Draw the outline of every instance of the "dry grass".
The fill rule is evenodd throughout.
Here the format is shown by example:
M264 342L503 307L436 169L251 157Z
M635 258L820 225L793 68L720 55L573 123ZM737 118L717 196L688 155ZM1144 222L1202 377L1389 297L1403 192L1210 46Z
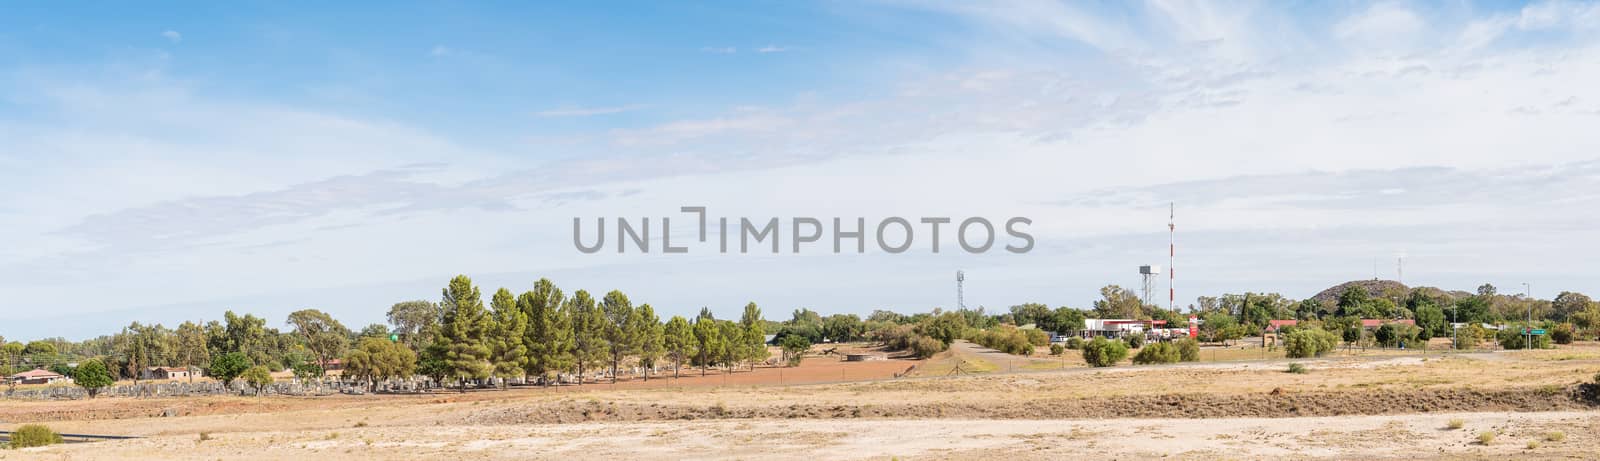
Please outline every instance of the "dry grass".
M1480 445L1487 446L1492 444L1496 436L1496 434L1492 431L1485 431L1479 433L1476 438L1477 443Z
M1465 424L1465 420L1458 418L1452 418L1448 423L1447 428L1453 430L1458 430L1463 428Z

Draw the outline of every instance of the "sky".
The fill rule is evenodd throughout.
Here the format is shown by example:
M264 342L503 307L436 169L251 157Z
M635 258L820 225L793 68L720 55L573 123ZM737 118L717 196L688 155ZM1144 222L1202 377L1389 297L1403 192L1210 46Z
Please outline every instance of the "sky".
M396 3L215 2L11 4L0 9L0 331L7 340L60 336L78 340L114 332L126 324L220 319L224 310L260 314L276 327L294 309L321 308L354 329L380 321L393 302L437 299L450 276L468 274L488 293L501 286L520 293L545 276L568 292L618 290L666 315L691 315L704 306L727 318L753 300L774 320L802 306L825 313L912 312L956 305L955 271L965 271L965 305L997 310L1028 301L1087 309L1105 284L1138 288L1140 264L1168 265L1168 204L1176 204L1176 305L1224 293L1273 292L1301 299L1340 282L1377 277L1465 291L1486 283L1548 299L1561 291L1600 292L1600 244L1593 243L1600 190L1600 4L1584 2L1210 2L1167 0L1111 2L871 1ZM941 236L946 251L831 253L824 244L801 252L726 254L702 245L685 254L577 251L572 220L671 218L673 243L696 239L683 206L704 206L714 219L935 217L1028 218L1035 245L1028 253L955 251L950 231ZM1153 302L1166 305L1164 279Z

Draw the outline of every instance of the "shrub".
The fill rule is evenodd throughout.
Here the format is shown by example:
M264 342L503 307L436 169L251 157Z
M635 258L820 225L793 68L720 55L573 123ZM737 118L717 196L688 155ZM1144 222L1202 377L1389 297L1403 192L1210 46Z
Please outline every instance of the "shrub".
M1129 349L1137 349L1143 347L1145 340L1142 334L1133 334L1124 337L1123 340Z
M1309 371L1303 364L1297 363L1290 363L1287 368L1286 372L1294 374L1305 374Z
M940 340L924 336L918 336L912 344L911 350L916 357L923 359L930 358L934 355L945 350L948 346Z
M1455 337L1455 342L1452 346L1458 350L1467 350L1476 349L1478 346L1487 335L1486 330L1479 325L1475 324L1471 324L1465 327L1457 329L1454 333Z
M1338 340L1332 333L1321 329L1301 329L1288 335L1284 341L1287 357L1292 358L1300 358L1319 357L1331 351L1336 347Z
M1530 450L1536 449L1540 447L1539 441L1535 440L1531 440L1527 442L1526 448Z
M1022 330L1028 343L1036 347L1043 347L1049 345L1049 334L1042 330L1036 328L1032 329Z
M1551 442L1561 442L1565 440L1565 434L1559 431L1555 431L1546 434L1545 440Z
M104 363L98 359L91 359L83 362L77 367L75 383L86 391L91 399L96 397L100 390L113 384L114 380Z
M1081 350L1084 345L1084 340L1079 337L1072 337L1067 340L1066 345L1067 349L1074 350Z
M1192 338L1184 338L1174 342L1179 352L1180 361L1185 362L1194 362L1199 361L1199 344L1197 340Z
M1058 356L1063 354L1066 349L1063 345L1059 344L1050 344L1050 354L1054 356Z
M1031 355L1034 345L1029 339L1027 331L1038 331L1036 330L1023 330L1007 325L1003 325L995 329L985 330L973 335L973 341L985 347L1014 355Z
M1522 328L1512 328L1508 327L1500 331L1496 337L1502 348L1509 350L1517 350L1527 348L1529 341L1534 349L1545 349L1550 348L1550 335L1525 335Z
M1133 358L1133 363L1138 364L1154 364L1175 363L1179 361L1181 357L1177 347L1169 343L1162 342L1158 342L1149 345L1140 350Z
M1569 323L1563 323L1552 328L1549 333L1552 340L1557 344L1561 344L1565 345L1573 342L1575 334L1573 325Z
M1485 431L1478 433L1477 440L1480 445L1490 445L1493 441L1496 435L1493 431Z
M1101 337L1097 337L1083 346L1083 356L1088 364L1095 367L1110 367L1127 357L1128 349L1122 341L1112 341Z
M1453 430L1458 430L1464 427L1465 421L1458 418L1449 420L1447 427Z
M18 427L12 434L10 444L11 448L23 448L44 446L63 442L62 436L46 426L37 424L28 424Z

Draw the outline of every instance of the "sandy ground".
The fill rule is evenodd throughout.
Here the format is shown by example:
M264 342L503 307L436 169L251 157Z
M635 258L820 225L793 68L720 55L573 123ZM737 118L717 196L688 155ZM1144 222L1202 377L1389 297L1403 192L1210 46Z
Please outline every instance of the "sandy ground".
M1600 450L1600 408L1577 391L1600 369L1600 346L1589 344L1549 351L1397 356L1392 354L1302 360L1310 374L1285 373L1286 361L1227 362L1110 368L1025 369L1012 373L892 379L872 376L901 370L911 361L848 363L809 359L799 374L861 376L865 381L817 384L779 384L748 371L746 384L717 385L720 377L684 378L698 384L632 383L399 396L145 398L63 402L0 401L0 430L38 420L61 432L134 435L142 439L0 451L0 459L437 459L443 457L559 459L583 458L842 459L1146 458L1209 459L1432 459L1595 459ZM986 352L961 348L947 357ZM1494 434L1490 444L1476 442L1485 431ZM1448 429L1451 419L1462 419L1462 429Z

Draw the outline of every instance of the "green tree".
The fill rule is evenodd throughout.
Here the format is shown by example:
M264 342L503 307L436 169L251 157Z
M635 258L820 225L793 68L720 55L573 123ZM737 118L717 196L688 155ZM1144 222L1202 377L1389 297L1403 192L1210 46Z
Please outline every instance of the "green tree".
M1050 320L1051 311L1046 305L1038 303L1026 303L1019 305L1011 306L1010 311L1015 325L1020 326L1024 326L1028 324L1034 324L1042 329Z
M638 333L640 321L638 313L627 296L617 289L607 293L600 303L605 316L603 330L611 367L611 379L614 384L617 380L619 365L623 358L637 353L641 339Z
M581 386L587 369L605 362L609 346L605 341L607 319L602 309L596 305L595 301L586 290L578 290L568 302L567 310L571 319L574 341L573 358Z
M405 344L391 341L386 338L364 337L355 350L351 351L346 359L345 375L351 378L368 381L373 392L377 392L379 383L387 380L410 377L416 372L417 356Z
M452 279L444 290L440 305L444 314L439 342L447 348L444 360L449 376L456 379L464 393L466 380L480 380L488 378L492 369L490 362L491 351L487 341L490 330L491 319L484 307L480 290L472 284L472 280L463 274Z
M193 382L195 371L210 362L210 351L208 347L207 337L203 327L198 324L186 321L180 325L176 331L177 349L180 364L184 365L190 372L188 376L191 383Z
M770 355L766 342L766 323L762 318L761 311L755 302L748 302L742 313L740 324L743 330L743 341L746 348L746 358L753 363L766 361ZM857 328L862 327L857 321ZM860 332L855 335L860 337Z
M393 326L392 333L398 335L401 341L414 351L420 353L426 349L438 335L443 316L443 313L438 304L423 300L399 302L392 306L387 314L388 323Z
M1551 302L1552 320L1561 321L1566 321L1571 320L1573 315L1583 312L1589 309L1595 303L1592 299L1585 295L1580 293L1563 291L1554 298Z
M932 317L920 323L917 329L920 334L939 340L947 345L964 336L968 327L965 317L956 312L946 312L936 316Z
M656 368L663 355L665 347L664 328L653 308L648 304L643 304L637 310L638 324L636 334L638 338L638 356L640 364L644 371L644 379L648 381L650 373Z
M721 347L717 361L725 366L731 374L748 356L748 349L742 340L743 330L738 323L731 321L718 321L719 336L723 339L720 343Z
M224 331L225 347L213 348L213 353L240 352L249 357L252 363L268 363L272 361L269 330L265 327L266 320L250 314L239 316L228 310L224 315L225 326Z
M363 338L380 338L388 341L390 334L388 325L374 323L366 326L356 335L356 340L358 341Z
M232 381L253 365L249 357L241 352L229 352L212 361L207 374L227 386L231 386Z
M491 350L492 373L501 379L502 386L509 377L526 374L524 367L527 361L526 331L528 322L512 293L504 288L499 288L491 299L492 314L491 319L492 326L490 335L487 339Z
M1084 327L1085 316L1083 312L1066 306L1062 306L1054 310L1044 321L1039 323L1039 327L1047 331L1058 333L1067 333L1082 330Z
M1103 319L1113 318L1136 319L1145 318L1143 303L1133 291L1116 285L1108 285L1101 289L1102 299L1095 301L1093 305L1096 316Z
M823 322L822 331L825 338L835 343L854 341L864 335L865 329L859 317L853 314L836 314L826 318Z
M797 366L801 361L805 351L810 348L811 342L804 337L799 335L790 335L784 337L779 344L783 354L783 361L789 366Z
M663 340L666 353L672 358L674 365L674 378L678 377L682 363L695 355L697 350L697 343L694 329L688 321L680 316L673 316L666 324L663 329Z
M267 386L271 385L274 381L270 371L267 367L260 365L256 365L244 371L240 377L254 390L255 394L259 396Z
M542 278L534 284L534 289L519 296L517 303L528 323L524 342L529 353L523 368L527 374L544 379L549 372L565 370L573 365L573 328L570 315L565 312L563 305L565 300L562 292L550 279Z
M695 357L692 364L701 368L703 377L706 373L706 368L714 364L718 358L719 353L723 347L719 328L716 320L708 317L698 317L694 324L693 331L696 343L695 348Z
M1561 323L1550 329L1550 337L1555 343L1564 345L1573 343L1574 337L1574 326L1570 323Z
M327 313L314 309L305 309L290 313L285 323L292 327L293 331L313 354L317 366L323 369L327 369L328 362L345 354L349 347L350 331Z
M89 359L79 364L74 375L74 382L79 386L85 389L91 399L96 397L100 390L113 384L114 380L105 364L97 359Z

